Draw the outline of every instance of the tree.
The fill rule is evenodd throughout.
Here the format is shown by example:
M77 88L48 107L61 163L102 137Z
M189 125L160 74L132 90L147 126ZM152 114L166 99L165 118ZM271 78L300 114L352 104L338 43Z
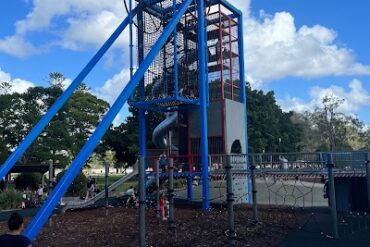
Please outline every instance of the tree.
M301 150L299 143L302 137L303 130L299 124L293 122L292 118L294 114L293 112L284 113L276 103L275 96L272 91L265 93L260 90L252 90L248 82L246 88L248 101L247 104L247 125L248 129L249 153L267 152L293 152Z
M302 146L302 150L309 152L320 151L344 151L357 150L366 147L366 135L363 130L364 124L355 116L351 115L347 115L339 111L340 105L344 103L344 100L333 96L327 96L323 98L321 107L317 107L313 112L306 112L302 114L298 113L294 113L293 121L301 126L303 130L303 136L300 145Z
M307 152L324 151L318 147L323 145L321 144L323 143L322 136L318 129L313 127L314 126L310 119L311 114L310 112L306 112L302 113L294 112L291 118L292 122L300 126L302 130L302 137L298 145L299 146L301 151ZM323 149L327 150L327 147Z
M50 87L60 88L61 89L63 88L65 84L64 84L66 80L65 76L62 73L58 72L52 72L48 74L50 75L49 76L48 80Z
M109 163L107 164L112 165L116 163L117 162L115 151L109 150L108 149L105 153L104 158L105 163Z
M1 82L0 85L0 94L9 94L12 88L12 86L9 82L3 81L5 82Z
M24 107L25 103L21 95L17 93L7 94L0 95L0 140L1 146L5 147L1 152L2 161L9 156L11 150L13 150L25 136L29 127L24 117L25 113Z
M357 118L352 116L346 115L337 109L344 103L344 100L334 96L325 96L322 100L322 107L317 107L314 112L310 115L310 119L313 125L312 128L316 129L321 135L323 145L319 148L324 149L327 144L327 150L332 151L353 150L351 143L350 145L350 140L353 135L358 135L361 130L363 125Z
M59 164L62 166L67 166L84 144L92 133L96 126L101 120L108 108L109 104L90 93L87 87L83 86L78 89L58 112L36 140L25 153L19 162L26 164L31 163L50 164L48 163ZM60 73L55 72L50 74L50 81L53 81L50 87L35 87L22 94L17 93L0 95L0 147L4 148L0 154L0 159L4 160L9 154L24 138L45 113L63 92L61 82L66 78Z
M68 127L69 134L73 140L73 145L70 150L72 157L75 157L79 151L86 142L91 135L95 129L97 125L102 119L105 113L109 107L109 103L96 97L88 91L84 91L78 90L73 94L69 100L66 105L67 115L65 120ZM96 149L99 150L101 146ZM103 154L104 150L101 151Z
M68 150L73 144L73 140L69 133L69 129L65 121L67 117L67 113L63 107L56 115L33 144L31 148L26 153L23 159L25 163L31 163L58 164L64 167L70 163L71 159L70 155L68 154ZM26 114L23 116L28 120L30 128L35 124L62 93L62 89L58 87L51 87L47 88L39 87L35 87L29 89L23 96L26 103L24 107Z
M118 168L126 168L135 164L139 150L139 130L138 126L139 122L138 113L138 109L134 107L129 107L130 114L122 124L116 127L111 128L106 134L103 142L103 146L107 147L112 150L115 151L115 155L117 159L117 166L124 166ZM156 148L152 141L152 134L156 126L165 119L165 115L160 112L149 111L145 113L146 121L146 144L147 148ZM147 85L145 89L148 95L152 90L151 85Z

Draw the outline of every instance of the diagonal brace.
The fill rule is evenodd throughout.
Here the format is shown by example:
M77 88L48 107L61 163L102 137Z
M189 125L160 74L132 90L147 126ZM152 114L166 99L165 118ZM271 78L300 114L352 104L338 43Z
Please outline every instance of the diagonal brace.
M185 12L190 4L194 0L185 0L173 17L170 23L166 27L163 32L154 45L133 76L119 96L87 142L81 150L66 172L50 195L26 230L25 235L33 241L67 189L97 145L122 107L134 90L153 60L167 40Z
M8 158L0 168L0 179L4 178L5 175L7 175L15 164L21 157L24 153L35 140L69 98L80 84L86 77L91 71L98 62L112 45L122 32L126 28L130 21L129 15L127 16L108 39L102 46L89 62L77 76L70 85L63 93L34 127L31 131L20 144L16 149ZM132 16L136 15L138 11L143 7L140 5L133 9Z

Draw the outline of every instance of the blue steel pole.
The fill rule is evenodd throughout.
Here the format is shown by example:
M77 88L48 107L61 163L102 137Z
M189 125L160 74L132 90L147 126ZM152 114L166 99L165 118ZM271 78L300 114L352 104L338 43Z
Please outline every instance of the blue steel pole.
M67 189L99 142L122 107L132 93L146 71L166 41L184 13L192 1L193 0L185 0L179 9L156 42L129 82L128 83L96 129L70 166L70 167L66 172L50 195L24 233L29 239L34 240L40 230Z
M133 72L133 37L132 39L133 34L132 25L133 21L132 10L132 0L129 0L129 17L130 21L129 30L129 34L130 58L130 79L132 78Z
M130 21L129 30L129 44L130 62L130 79L132 78L133 72L133 37L132 39L133 31L132 26L133 22L132 9L132 0L129 0L129 17ZM134 93L133 93L130 98L130 101L133 102L134 100Z
M175 85L174 90L175 90L174 94L176 98L178 95L178 68L177 51L177 29L176 27L173 33L173 37L174 41L173 45L174 49L174 81ZM176 7L176 0L173 0L173 13L175 13Z
M205 27L203 33L204 31L205 45L205 61L207 61L207 65L205 66L206 74L206 78L205 76L206 82L205 80L206 90L206 99L207 107L209 104L209 86L208 69L208 60L209 62L208 53L208 39L207 28L209 24L208 19L204 18L204 25Z
M201 125L201 151L202 173L202 181L203 211L205 212L209 211L210 205L209 183L208 166L208 137L207 114L207 93L206 89L207 87L206 82L207 70L206 68L207 64L205 52L206 46L205 35L204 28L205 30L204 5L204 0L197 0L197 8L198 24L197 28L198 36L198 42L199 64L199 85L200 103Z
M141 108L138 109L139 131L139 152L140 156L139 179L139 247L145 247L145 219L146 197L145 189L146 185L146 173L145 175L146 167L146 123L145 110ZM144 37L143 12L141 11L137 14L138 26L138 61L140 65L144 59ZM143 101L145 97L145 85L144 78L142 78L139 83L139 101Z
M240 14L238 18L238 43L239 53L240 79L240 85L241 91L240 100L244 105L244 111L245 141L245 152L247 158L248 156L248 139L247 118L247 108L246 110L247 103L246 88L245 75L244 54L244 46L243 25L243 16L240 12Z
M141 108L138 109L139 127L139 153L144 159L144 167L145 167L146 145L146 131L145 124L146 126L145 120L146 122L145 115L145 110ZM138 25L139 29L138 34L138 60L140 66L141 64L144 59L144 44L143 27L144 29L143 20L143 13L144 12L140 11L137 18L138 20ZM144 79L142 78L139 83L139 98L140 100L144 100L145 96L145 90Z
M129 23L129 17L126 17L123 21L109 38L98 51L89 62L77 76L70 85L51 107L31 131L20 144L17 148L8 158L5 162L0 168L0 179L4 178L4 176L8 174L11 169L28 148L40 134L46 126L51 120L72 94L79 85L89 73L123 31ZM137 14L138 7L133 10L134 14Z

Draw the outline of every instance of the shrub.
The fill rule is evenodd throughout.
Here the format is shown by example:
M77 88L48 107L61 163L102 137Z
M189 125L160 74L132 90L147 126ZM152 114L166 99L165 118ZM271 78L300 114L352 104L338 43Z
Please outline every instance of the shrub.
M67 196L80 196L84 195L86 191L86 187L87 179L85 175L81 172L80 172L71 184L66 193ZM65 172L65 170L58 174L56 178L58 182L64 174Z
M14 190L6 190L1 193L0 194L0 210L4 210L18 208L20 207L22 200L22 195L21 193Z
M36 190L41 182L42 178L41 174L37 173L25 173L18 175L15 179L15 189L22 190L27 189L25 188L29 187L33 190Z

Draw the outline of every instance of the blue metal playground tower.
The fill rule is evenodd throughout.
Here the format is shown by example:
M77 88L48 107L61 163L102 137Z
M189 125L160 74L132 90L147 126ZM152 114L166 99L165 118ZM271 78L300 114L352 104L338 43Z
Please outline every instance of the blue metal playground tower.
M220 154L230 154L230 136L232 123L226 121L234 116L228 115L227 110L235 106L241 109L241 124L242 132L240 153L247 153L246 113L245 104L246 104L243 50L243 18L241 12L225 0L139 0L134 8L130 0L128 15L55 103L37 124L0 168L1 179L7 174L28 148L32 144L55 115L127 26L130 28L130 48L131 78L126 86L56 186L25 232L30 239L34 239L69 186L97 145L122 107L127 101L139 109L140 151L141 160L147 161L146 138L145 128L146 122L145 111L159 111L167 113L167 119L153 132L153 141L162 149L165 137L171 126L186 126L186 131L177 131L177 157L185 157L186 166L183 170L189 178L197 174L202 177L202 190L203 210L208 211L210 200L208 183L209 175L209 153ZM135 72L133 68L133 27L137 27L137 50L138 66ZM146 162L142 162L138 175L143 179L145 175ZM219 131L212 129L214 125L219 125ZM210 112L218 112L215 118ZM212 123L208 122L210 116Z

